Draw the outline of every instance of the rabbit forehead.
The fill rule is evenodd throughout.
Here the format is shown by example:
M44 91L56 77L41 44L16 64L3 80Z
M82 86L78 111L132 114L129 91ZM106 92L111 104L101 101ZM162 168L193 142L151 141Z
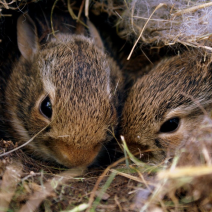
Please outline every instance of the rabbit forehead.
M212 76L210 69L205 70L203 66L193 66L195 62L191 67L192 61L188 61L184 62L178 64L176 57L175 60L171 60L163 62L148 74L136 82L133 89L134 97L142 111L150 114L154 114L156 120L161 118L168 112L174 109L178 108L178 110L185 110L187 111L192 110L197 107L197 102L204 105L211 102L212 96L212 88L211 84ZM137 93L139 97L136 97ZM149 112L151 109L151 113Z
M45 93L50 95L53 104L68 104L72 109L74 105L78 104L84 107L90 104L94 107L97 105L101 107L103 101L108 107L110 100L110 70L105 61L103 64L105 69L103 70L95 64L91 63L76 63L74 67L68 62L69 66L64 62L59 64L47 63L43 61L42 71L41 72L44 90Z
M107 61L107 56L103 53L96 49L94 45L86 40L78 40L74 42L69 42L66 46L62 45L58 45L51 47L51 51L45 51L40 54L39 60L39 68L43 79L47 82L51 81L52 85L59 90L59 88L64 89L64 93L67 88L67 92L70 92L70 87L72 87L80 92L81 88L89 87L90 86L95 87L97 92L104 92L105 95L109 95L111 91L110 90L110 67Z

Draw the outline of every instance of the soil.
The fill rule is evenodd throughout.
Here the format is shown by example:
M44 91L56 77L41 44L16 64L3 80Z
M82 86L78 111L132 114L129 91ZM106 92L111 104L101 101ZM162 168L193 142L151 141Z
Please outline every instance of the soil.
M53 165L46 162L33 159L26 155L23 151L20 149L10 154L0 158L1 169L0 188L8 167L14 166L22 168L21 175L14 194L9 205L10 210L15 211L19 211L33 196L36 192L40 193L39 199L42 195L44 187L48 188L48 186L43 186L49 184L51 181L51 185L47 195L41 199L41 204L36 205L36 211L58 211L69 210L83 203L88 203L91 193L95 191L95 199L100 194L100 190L105 184L111 172L108 172L103 178L96 191L93 190L99 176L103 173L103 169L98 168L93 168L86 170L84 174L73 179L70 179L73 174L79 175L73 172L69 175L66 168L58 166L50 166ZM140 183L123 176L116 175L101 199L99 204L96 207L96 211L135 211L135 202L138 191L137 187L141 187ZM0 148L2 152L6 152L16 147L11 141L0 140ZM125 164L120 165L116 168L122 169L127 167ZM54 178L56 184L58 184L57 189L52 183ZM66 174L65 180L61 178L65 172ZM134 177L140 177L136 174L133 174ZM0 194L4 194L2 190Z

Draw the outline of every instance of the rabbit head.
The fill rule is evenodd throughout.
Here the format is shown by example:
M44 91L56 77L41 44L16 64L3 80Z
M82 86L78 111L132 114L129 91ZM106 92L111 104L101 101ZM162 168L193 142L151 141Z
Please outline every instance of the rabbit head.
M142 77L137 79L130 90L123 109L121 124L122 129L121 133L124 137L131 151L145 151L149 152L147 158L157 161L162 159L165 157L167 148L172 152L179 146L185 142L191 133L199 128L206 112L211 110L212 100L212 83L211 85L212 76L211 55L208 54L205 58L200 52L187 52L180 56L176 56L170 59L167 59L161 62L148 73Z
M68 167L85 167L93 162L103 147L104 143L110 140L111 136L109 130L117 125L117 110L118 89L115 88L121 80L121 75L119 69L113 60L104 53L101 40L96 34L95 28L89 31L94 34L95 41L83 35L63 34L58 34L43 46L39 46L36 30L36 26L29 16L23 15L18 20L17 28L18 40L18 46L21 53L21 57L14 67L8 83L6 91L7 113L6 115L11 127L8 131L12 138L20 144L26 142L34 136L34 138L26 147L30 154L35 155L44 159L55 161ZM90 22L90 27L93 27Z

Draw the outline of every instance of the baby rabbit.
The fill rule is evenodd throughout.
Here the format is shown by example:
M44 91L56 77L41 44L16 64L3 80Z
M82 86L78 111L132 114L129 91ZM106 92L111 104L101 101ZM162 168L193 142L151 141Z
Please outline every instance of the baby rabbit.
M114 61L103 52L104 48L101 39L92 23L88 23L91 37L80 35L57 33L56 38L52 38L47 44L40 46L38 42L38 38L35 24L28 15L23 15L19 17L17 24L17 37L18 45L21 55L19 61L15 63L5 91L6 107L5 118L8 122L9 128L7 129L8 137L11 137L13 141L22 144L26 142L35 135L35 138L25 147L31 154L47 160L54 161L68 167L85 167L91 164L95 159L103 147L103 143L111 140L109 129L115 128L117 124L117 111L119 95L122 85L122 76L118 67Z
M190 135L200 127L206 112L210 112L212 108L212 56L208 53L206 57L199 52L194 51L192 52L186 52L180 56L176 56L170 59L166 59L161 62L148 73L136 80L128 94L123 110L121 125L121 135L123 135L129 147L132 152L139 152L139 148L143 152L149 152L144 159L157 162L165 158L165 151L169 147L171 153L179 146L180 146L188 139Z

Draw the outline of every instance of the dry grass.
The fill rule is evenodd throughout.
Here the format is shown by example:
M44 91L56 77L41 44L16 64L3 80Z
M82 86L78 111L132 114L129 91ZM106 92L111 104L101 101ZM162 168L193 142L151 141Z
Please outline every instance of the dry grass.
M212 15L211 13L212 3L204 0L187 1L183 0L178 1L176 0L171 1L167 0L163 1L159 0L153 0L149 2L136 0L132 1L117 0L97 1L93 1L95 2L90 12L89 10L89 0L83 0L78 9L78 14L75 14L72 7L74 1L68 0L67 3L67 8L72 18L78 22L85 24L79 19L83 11L85 16L89 18L89 12L93 13L97 15L104 12L110 16L113 15L117 17L117 32L121 38L130 40L136 45L138 42L142 45L161 45L159 46L168 45L181 44L188 46L199 48L203 48L212 51L211 45L212 25ZM11 14L5 14L1 11L6 10L22 10L28 4L36 2L36 0L27 1L27 2L19 0L13 0L9 2L2 0L0 2L0 16L8 16Z
M195 211L212 211L212 162L211 158L212 148L212 120L206 116L204 125L199 127L199 131L192 135L182 148L180 148L173 159L168 158L160 164L153 164L143 163L130 153L125 141L122 137L123 149L126 153L126 157L119 160L109 166L104 170L90 170L86 173L82 173L79 169L69 170L44 162L34 160L23 153L20 149L7 155L0 157L0 211L67 211L71 212L78 211ZM73 5L67 0L67 9L74 20L79 21L83 11L88 17L90 12L97 14L104 12L117 17L117 33L122 37L144 44L171 45L175 43L197 47L202 47L210 50L210 42L211 31L204 30L200 30L198 35L195 31L188 36L185 32L180 30L176 34L176 30L180 29L182 21L190 23L198 12L198 24L201 24L204 16L210 17L208 10L212 6L211 2L189 1L191 5L180 8L179 4L168 5L167 1L163 4L149 5L149 16L142 17L137 6L138 1L116 1L108 0L106 4L102 2L97 2L91 11L88 10L90 1L86 0L81 3L77 14L73 9ZM16 1L7 2L3 0L0 3L0 16L4 16L9 14L4 14L5 10L17 10L21 7L36 1L30 1L26 2ZM9 151L17 147L12 142L0 140L0 147L1 154ZM165 10L168 15L161 18L161 13ZM157 22L159 27L155 28Z
M129 2L125 0L122 11L118 11L120 18L118 18L117 25L119 35L124 38L130 40L134 43L139 41L140 45L155 45L159 46L179 44L199 48L204 48L212 51L211 46L212 24L211 20L212 16L211 11L212 3L203 0L187 1L183 0L177 1L178 0L171 1L167 0L163 1L159 0L145 1L134 0ZM120 1L114 1L115 4Z
M127 158L121 159L109 166L103 171L98 171L95 173L87 173L82 175L79 170L70 170L54 173L47 169L43 165L44 172L34 172L38 168L31 166L31 170L25 166L26 162L13 163L16 155L5 156L10 158L10 163L5 165L5 169L2 176L0 194L1 198L0 205L6 212L9 207L13 212L15 203L16 211L42 211L46 204L50 207L49 211L58 211L58 205L61 207L59 211L100 211L103 209L106 211L212 211L212 194L211 190L212 182L212 166L211 162L212 142L211 144L212 134L211 126L212 120L206 117L204 126L200 126L199 131L188 140L183 147L178 152L171 162L168 158L159 165L143 163L133 156L129 151L123 139L123 146L127 153L129 166L122 162ZM69 191L76 186L77 191L72 196L68 195ZM6 141L1 141L4 146L8 146ZM81 200L74 201L79 195ZM88 190L83 187L89 184ZM25 160L30 159L25 156ZM131 195L131 199L127 198ZM53 203L53 207L49 206ZM116 196L120 193L119 197Z

